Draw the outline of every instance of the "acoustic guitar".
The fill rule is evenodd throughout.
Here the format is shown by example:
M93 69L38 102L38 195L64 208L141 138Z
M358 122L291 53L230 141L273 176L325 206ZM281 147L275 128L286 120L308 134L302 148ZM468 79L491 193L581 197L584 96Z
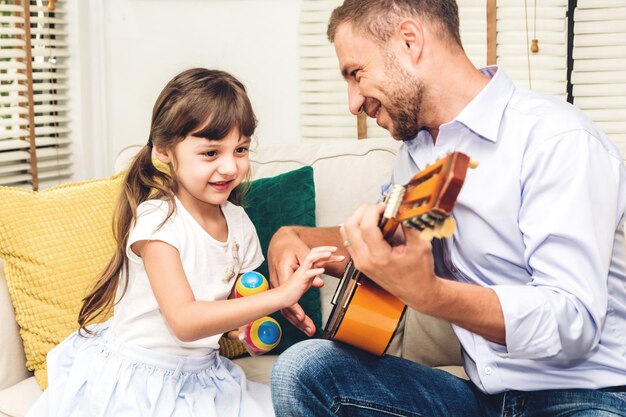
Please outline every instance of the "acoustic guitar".
M385 239L389 241L400 224L420 230L422 239L449 237L453 234L456 224L450 215L465 179L467 169L476 167L476 163L463 153L453 152L417 174L405 185L393 185L386 198L386 209L381 217L379 225ZM323 338L340 341L380 356L386 351L406 308L404 303L383 289L355 268L351 260L349 261L332 300L333 307L323 333Z

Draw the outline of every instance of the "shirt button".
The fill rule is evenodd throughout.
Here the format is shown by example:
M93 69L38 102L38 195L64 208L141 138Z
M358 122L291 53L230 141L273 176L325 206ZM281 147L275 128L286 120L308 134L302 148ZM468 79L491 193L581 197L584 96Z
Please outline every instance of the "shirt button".
M491 375L493 371L491 367L487 366L484 370L485 374L487 375Z

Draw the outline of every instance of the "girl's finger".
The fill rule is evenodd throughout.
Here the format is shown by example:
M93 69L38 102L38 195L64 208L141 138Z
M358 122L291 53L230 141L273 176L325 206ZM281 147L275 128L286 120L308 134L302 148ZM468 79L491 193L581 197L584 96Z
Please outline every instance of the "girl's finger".
M305 269L309 269L317 262L323 259L328 258L332 255L332 252L337 249L335 247L321 247L312 249L310 253L307 256L305 260L301 266ZM333 249L333 251L328 250L329 248Z
M313 268L315 269L310 269L305 272L304 276L309 279L320 275L324 273L325 269L323 268Z
M325 255L329 256L337 250L337 247L333 246L322 246L318 247L315 247L311 250L307 256L307 258L315 257L319 257Z
M339 262L343 261L346 257L343 255L333 255L326 259L322 259L315 262L314 267L322 267L328 263Z
M324 280L320 277L315 277L311 284L311 287L318 288L320 288L324 286Z

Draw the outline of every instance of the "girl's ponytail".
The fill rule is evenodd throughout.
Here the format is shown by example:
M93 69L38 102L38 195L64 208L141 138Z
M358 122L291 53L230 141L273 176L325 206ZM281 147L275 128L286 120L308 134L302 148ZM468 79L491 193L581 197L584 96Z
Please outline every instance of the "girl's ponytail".
M116 248L113 256L88 294L83 300L83 304L78 317L78 323L81 330L89 334L93 333L86 326L109 312L114 305L118 287L121 276L127 278L128 264L126 253L126 247L131 226L135 219L137 207L149 198L162 198L170 200L170 211L173 212L174 204L174 199L172 191L172 178L165 172L157 169L152 162L152 146L144 146L139 152L133 161L124 178L123 187L116 204L113 216L113 232ZM123 295L126 289L127 282L125 280L124 287Z

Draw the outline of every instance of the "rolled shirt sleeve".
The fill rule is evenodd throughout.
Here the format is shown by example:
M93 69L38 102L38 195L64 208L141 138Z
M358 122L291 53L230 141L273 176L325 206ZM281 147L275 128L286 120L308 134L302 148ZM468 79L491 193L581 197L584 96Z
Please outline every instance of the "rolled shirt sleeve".
M583 356L597 345L607 309L607 276L611 260L615 226L620 221L615 210L620 166L622 161L613 157L602 148L602 144L582 129L546 141L527 158L522 170L522 203L519 215L519 223L526 247L524 256L528 267L532 274L532 281L523 287L502 285L492 287L500 299L506 326L507 355L513 358L537 359L551 357L556 359L569 360Z

